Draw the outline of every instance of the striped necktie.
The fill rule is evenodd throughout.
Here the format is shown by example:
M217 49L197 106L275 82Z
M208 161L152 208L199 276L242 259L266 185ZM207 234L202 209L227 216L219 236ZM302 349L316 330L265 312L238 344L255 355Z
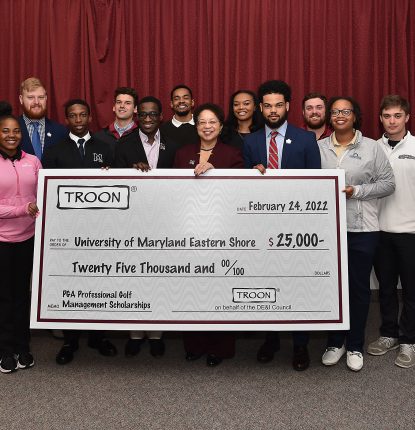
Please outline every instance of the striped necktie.
M271 138L269 147L268 168L273 169L277 169L279 168L279 164L278 149L276 141L276 137L279 133L275 131L271 131Z

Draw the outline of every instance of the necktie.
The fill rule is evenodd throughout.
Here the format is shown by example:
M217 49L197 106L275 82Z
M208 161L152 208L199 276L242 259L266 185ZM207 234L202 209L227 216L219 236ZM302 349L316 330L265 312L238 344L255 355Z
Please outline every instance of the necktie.
M38 132L39 122L35 121L31 122L33 126L32 141L32 145L36 156L40 161L42 157L42 148L39 131Z
M85 153L84 147L85 139L82 138L78 140L79 150L82 161L84 159Z
M269 147L268 168L274 169L278 169L279 167L279 163L278 150L276 141L276 137L278 134L278 132L274 131L272 132L271 133L271 138Z

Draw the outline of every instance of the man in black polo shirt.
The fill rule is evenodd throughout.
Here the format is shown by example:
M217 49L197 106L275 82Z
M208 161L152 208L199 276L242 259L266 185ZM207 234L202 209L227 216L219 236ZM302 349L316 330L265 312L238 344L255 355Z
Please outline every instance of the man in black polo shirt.
M160 128L163 135L176 142L179 147L187 144L198 143L199 139L193 118L192 111L194 107L194 101L191 89L185 85L181 84L173 88L171 92L171 101L170 105L174 113L173 118L169 121L162 124Z

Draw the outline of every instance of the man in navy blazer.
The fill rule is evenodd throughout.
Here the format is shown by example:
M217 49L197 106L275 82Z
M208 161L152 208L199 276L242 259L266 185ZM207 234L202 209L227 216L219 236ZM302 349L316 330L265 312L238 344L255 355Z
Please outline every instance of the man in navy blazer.
M19 99L24 114L19 117L19 122L22 134L21 147L27 153L35 155L41 160L44 149L53 144L58 142L68 136L68 132L67 128L60 124L51 120L46 117L47 109L47 94L44 85L38 78L31 77L21 82ZM36 133L38 145L36 145L36 140L33 140Z
M244 146L244 162L246 168L257 168L264 174L267 168L296 169L321 169L320 151L314 133L295 127L287 122L289 108L291 97L291 89L284 81L272 80L261 84L258 90L258 97L260 101L260 108L264 118L265 127L245 137ZM294 351L293 356L293 369L298 370L308 369L310 361L307 347L309 336L307 332L293 332ZM275 352L279 350L280 344L278 332L268 332L264 343L258 351L257 358L259 362L267 362L272 360Z
M260 86L259 91L260 106L265 122L265 127L253 133L246 135L244 143L244 162L246 168L252 168L262 165L265 169L268 165L268 157L270 137L271 131L278 131L277 142L279 158L280 159L279 168L286 169L317 169L321 168L320 152L316 141L315 134L289 124L287 120L291 95L290 87L284 81L268 81Z

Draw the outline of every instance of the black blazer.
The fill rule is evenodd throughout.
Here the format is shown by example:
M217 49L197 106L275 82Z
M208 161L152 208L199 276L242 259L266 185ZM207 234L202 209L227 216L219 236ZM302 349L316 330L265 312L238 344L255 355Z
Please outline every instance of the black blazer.
M89 139L85 144L85 156L82 160L77 143L68 137L67 138L54 145L47 147L44 151L42 159L42 164L43 168L60 168L64 169L83 168L92 168L111 167L113 163L113 153L110 145L104 142L95 140L94 138Z
M115 149L115 159L113 168L132 168L134 164L141 162L148 163L145 151L137 129L129 135L127 139L122 142L117 142ZM177 146L175 142L167 138L161 133L160 138L161 143L160 146L157 168L172 168L174 161Z

